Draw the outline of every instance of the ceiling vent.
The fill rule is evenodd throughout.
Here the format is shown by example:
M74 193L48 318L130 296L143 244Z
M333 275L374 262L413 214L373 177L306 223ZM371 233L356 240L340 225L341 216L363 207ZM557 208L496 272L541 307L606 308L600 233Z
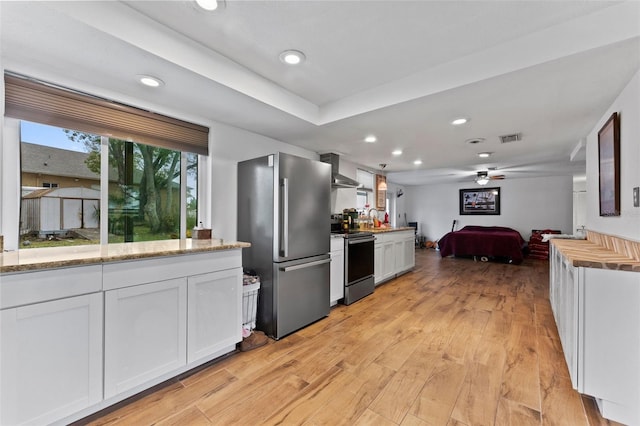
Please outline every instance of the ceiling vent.
M518 141L522 140L522 133L514 133L516 134L512 134L499 136L501 143L509 143Z

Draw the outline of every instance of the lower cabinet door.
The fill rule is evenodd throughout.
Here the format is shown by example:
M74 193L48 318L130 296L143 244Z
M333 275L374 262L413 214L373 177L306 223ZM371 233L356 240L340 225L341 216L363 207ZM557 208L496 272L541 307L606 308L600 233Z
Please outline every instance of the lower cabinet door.
M147 383L186 364L187 278L181 278L118 289L105 292L105 398L109 398L143 384Z
M412 237L403 239L404 256L404 260L403 271L405 271L414 268L415 264L415 239L412 235Z
M374 280L376 285L383 280L383 276L384 254L383 244L377 242L374 246Z
M386 280L393 277L395 274L396 269L395 252L395 245L393 241L390 241L383 244L383 262L382 279Z
M102 292L2 310L0 314L1 325L0 330L0 384L0 425L29 424L50 424L102 400L102 351L103 305Z
M213 355L230 346L234 345L242 339L242 271L239 267L229 270L188 277L188 339L187 358L189 363Z

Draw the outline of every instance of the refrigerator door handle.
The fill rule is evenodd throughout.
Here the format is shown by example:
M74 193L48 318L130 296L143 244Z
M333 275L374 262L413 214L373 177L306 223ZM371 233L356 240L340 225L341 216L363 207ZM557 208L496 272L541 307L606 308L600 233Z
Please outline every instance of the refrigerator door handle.
M307 268L324 264L332 262L331 261L331 259L327 259L323 260L315 261L311 262L297 265L285 267L281 267L280 270L284 272L288 272Z
M281 257L288 257L289 249L289 185L288 178L282 178L282 213L282 227L280 247L281 249Z

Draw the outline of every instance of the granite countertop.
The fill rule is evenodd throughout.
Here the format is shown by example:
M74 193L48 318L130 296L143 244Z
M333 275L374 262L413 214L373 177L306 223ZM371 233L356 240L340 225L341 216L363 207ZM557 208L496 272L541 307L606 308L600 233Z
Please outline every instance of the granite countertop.
M571 261L573 266L617 270L640 272L640 261L616 252L603 246L587 240L559 239L555 238L550 241L565 257Z
M390 227L388 228L372 228L366 229L366 231L370 231L374 233L399 232L397 231L413 231L416 229L412 227Z
M251 243L230 241L224 241L219 239L201 240L185 239L187 240L167 240L99 245L89 245L47 248L33 248L10 252L0 253L0 273L15 272L93 264L118 261L187 254L244 248L250 247Z

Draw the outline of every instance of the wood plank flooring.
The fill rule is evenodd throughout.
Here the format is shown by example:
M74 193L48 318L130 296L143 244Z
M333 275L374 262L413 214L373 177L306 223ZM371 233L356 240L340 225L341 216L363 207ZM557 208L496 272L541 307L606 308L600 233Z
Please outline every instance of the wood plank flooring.
M527 259L519 266L454 258L441 259L435 250L417 250L415 270L376 288L374 294L350 306L335 306L329 317L287 337L250 352L234 354L190 376L173 382L112 412L103 412L81 422L96 425L408 425L604 425L613 424L601 418L593 401L575 392L572 388L548 298L548 262Z

